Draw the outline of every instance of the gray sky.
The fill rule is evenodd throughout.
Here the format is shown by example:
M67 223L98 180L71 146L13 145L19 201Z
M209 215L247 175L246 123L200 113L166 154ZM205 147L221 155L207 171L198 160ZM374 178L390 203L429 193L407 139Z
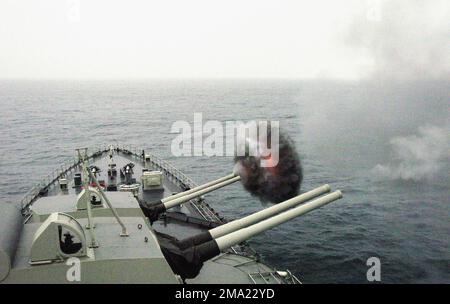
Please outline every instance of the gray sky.
M430 78L450 78L450 4L448 0L337 1L259 0L255 1L215 0L114 1L110 0L1 0L0 5L0 78L254 78L362 79L376 76L399 79Z

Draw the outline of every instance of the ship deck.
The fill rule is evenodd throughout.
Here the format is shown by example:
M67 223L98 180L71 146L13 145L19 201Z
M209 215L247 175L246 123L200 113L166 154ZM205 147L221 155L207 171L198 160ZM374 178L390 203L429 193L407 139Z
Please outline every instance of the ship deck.
M140 261L159 260L159 263L144 263L140 266L147 270L149 277L151 273L167 273L167 263L163 259L154 231L160 232L181 239L195 235L225 222L225 220L212 210L203 198L195 198L177 207L171 209L150 225L141 211L140 204L149 206L163 198L190 188L196 185L177 170L158 159L154 158L147 169L161 171L163 175L163 189L156 191L143 191L141 186L137 192L105 191L106 195L133 236L124 238L119 236L120 228L109 208L92 208L92 214L96 224L95 233L99 248L90 249L91 257L110 263L117 260L126 261L135 260ZM87 211L76 209L77 198L82 188L74 186L74 175L81 172L80 165L74 165L63 172L49 184L39 190L39 194L26 205L27 221L23 229L12 268L38 268L29 264L30 248L36 231L52 212L63 212L76 218L83 226L87 226ZM261 263L257 254L245 243L233 247L220 255L206 262L197 278L185 280L185 283L296 283L300 282L292 275L282 275L273 268ZM143 156L118 147L113 156L118 170L130 162L134 164L133 170L137 183L145 165ZM93 154L89 159L89 165L94 165L101 169L96 179L101 183L107 180L107 172L109 160L107 149ZM69 181L67 191L61 191L58 181L62 176ZM149 278L139 272L135 282L149 282ZM171 275L156 280L156 282L176 282ZM148 236L136 226L149 225ZM90 233L86 230L87 242L90 242ZM159 264L160 269L147 265ZM118 264L114 264L117 269L122 269ZM38 271L30 273L38 276Z

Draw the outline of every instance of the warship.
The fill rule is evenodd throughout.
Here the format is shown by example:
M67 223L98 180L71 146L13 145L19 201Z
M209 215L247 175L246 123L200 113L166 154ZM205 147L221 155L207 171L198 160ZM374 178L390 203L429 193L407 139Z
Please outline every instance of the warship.
M30 190L18 204L3 203L0 207L0 283L137 283L202 284L206 283L227 284L301 284L300 280L288 270L280 270L265 264L246 241L252 237L340 198L342 194L339 190L332 192L329 185L324 185L239 219L226 220L207 203L204 195L240 180L240 176L233 173L204 184L198 185L182 172L164 160L146 151L133 146L120 146L116 144L99 146L89 149L77 149L77 155ZM79 277L71 272L77 264L79 268Z

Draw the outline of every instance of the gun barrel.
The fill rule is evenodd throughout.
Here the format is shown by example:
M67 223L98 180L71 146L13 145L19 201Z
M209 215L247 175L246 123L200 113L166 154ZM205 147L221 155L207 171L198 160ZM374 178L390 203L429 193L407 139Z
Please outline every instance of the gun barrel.
M209 234L210 234L212 238L217 238L223 236L240 229L249 226L266 219L274 215L289 209L309 200L328 192L330 192L331 188L328 184L326 184L312 190L267 208L252 214L240 219L235 220L225 224L209 230Z
M275 227L285 222L314 210L343 197L340 190L334 192L315 199L304 204L283 212L271 217L268 213L263 213L265 217L270 216L268 218L250 226L240 229L218 237L212 238L209 233L204 233L197 236L196 239L186 239L182 241L166 240L161 236L159 237L161 249L169 264L174 272L184 278L193 278L198 275L205 261L209 260L227 249L271 228ZM329 192L329 186L325 185L311 191L310 196L324 191ZM288 201L295 202L299 202L299 196ZM164 245L169 241L170 245ZM250 223L251 221L246 222L246 224Z
M222 251L246 240L254 236L279 225L297 217L305 214L313 210L321 207L338 199L342 198L342 194L339 190L327 195L326 195L304 204L274 216L250 226L233 232L215 239L214 240L216 243L219 250Z
M223 177L207 183L201 185L186 191L175 194L171 196L165 198L160 201L164 203L177 198L193 193L211 186L222 182L230 179L237 176L233 173Z
M190 200L193 198L197 197L223 187L240 180L240 176L235 176L231 178L230 178L218 183L216 183L210 186L194 192L192 192L186 195L180 196L174 199L164 202L163 203L164 207L166 210Z

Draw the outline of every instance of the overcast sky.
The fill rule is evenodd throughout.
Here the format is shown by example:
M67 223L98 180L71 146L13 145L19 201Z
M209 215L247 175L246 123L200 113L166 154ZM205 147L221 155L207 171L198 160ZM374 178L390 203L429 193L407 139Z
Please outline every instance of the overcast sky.
M0 78L255 78L362 79L376 76L399 79L430 78L448 78L450 74L450 0L339 1L259 0L161 0L157 1L71 0L1 0L0 5Z

